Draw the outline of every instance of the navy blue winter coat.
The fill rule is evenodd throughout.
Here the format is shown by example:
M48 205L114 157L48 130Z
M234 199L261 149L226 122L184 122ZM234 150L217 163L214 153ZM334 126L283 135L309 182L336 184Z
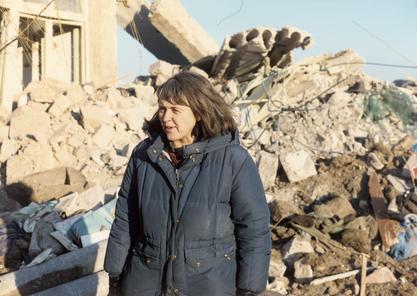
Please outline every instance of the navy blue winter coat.
M247 151L240 146L237 132L184 146L184 162L177 170L163 151L164 145L162 138L158 137L154 140L146 139L136 147L129 161L119 193L116 209L116 215L110 234L105 261L105 270L112 276L120 275L122 295L154 296L159 295L212 296L235 295L237 287L259 293L264 290L267 282L271 245L269 226L269 213L262 184L256 166Z

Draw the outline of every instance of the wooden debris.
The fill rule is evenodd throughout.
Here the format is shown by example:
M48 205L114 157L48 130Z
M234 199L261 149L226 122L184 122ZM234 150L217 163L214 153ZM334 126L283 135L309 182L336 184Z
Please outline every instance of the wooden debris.
M366 276L367 258L363 253L362 256L362 260L361 277L360 295L361 296L366 296Z
M329 276L327 276L314 280L309 284L311 285L319 285L327 282L345 278L353 276L361 272L361 269L358 269L354 270L338 274ZM374 267L370 267L366 269L366 271L370 271L375 269Z
M397 234L395 230L397 222L389 219L387 216L388 209L380 186L378 174L372 173L369 178L368 184L372 207L373 209L378 226L378 228L383 244L384 250L389 250L391 246L397 243Z

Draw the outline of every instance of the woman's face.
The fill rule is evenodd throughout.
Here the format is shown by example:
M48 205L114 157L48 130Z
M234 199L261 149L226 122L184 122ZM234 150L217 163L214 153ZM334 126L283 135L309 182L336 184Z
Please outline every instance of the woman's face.
M173 104L162 99L159 103L158 115L163 129L172 148L179 148L185 145L190 144L194 142L194 136L192 132L197 120L189 106Z

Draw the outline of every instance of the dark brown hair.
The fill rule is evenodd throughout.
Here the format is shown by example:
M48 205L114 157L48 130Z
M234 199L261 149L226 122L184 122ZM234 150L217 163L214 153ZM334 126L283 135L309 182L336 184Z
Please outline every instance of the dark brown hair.
M196 124L193 131L194 136L198 139L208 139L228 132L232 132L238 128L233 116L232 107L224 101L224 100L213 87L210 81L201 75L188 71L184 71L170 78L156 90L158 101L164 100L176 105L185 105L190 107L195 117L200 119ZM150 120L145 122L144 131L152 136L163 133L162 128L157 111Z

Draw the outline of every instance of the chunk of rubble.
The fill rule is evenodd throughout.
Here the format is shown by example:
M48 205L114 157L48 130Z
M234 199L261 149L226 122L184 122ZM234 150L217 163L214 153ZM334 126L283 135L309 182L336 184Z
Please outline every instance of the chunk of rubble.
M294 277L297 282L303 283L307 283L311 281L313 277L313 271L311 265L304 263L304 259L300 259L294 263Z
M315 215L322 217L331 218L336 216L340 219L344 219L349 216L355 216L356 213L350 202L348 201L346 197L342 196L336 196L320 204L316 204L314 207L314 211Z
M283 259L286 264L293 265L302 255L310 253L314 253L314 249L311 245L310 240L307 239L298 235L296 235L282 247L281 251L283 255Z
M285 172L290 182L295 182L300 181L312 176L316 175L317 173L314 163L310 156L308 152L303 150L298 150L300 151L291 152L281 156L280 161Z
M21 184L30 190L30 195L28 198L32 201L40 203L53 199L58 199L67 194L73 192L82 192L86 183L86 178L78 171L72 168L63 167L41 172L27 176L21 180ZM25 194L24 192L20 192L20 194ZM18 192L14 194L19 194Z
M96 185L80 193L73 193L62 198L59 201L55 208L60 212L61 216L67 217L71 216L76 213L84 212L92 209L105 203L105 193L100 185Z
M261 151L258 156L258 160L257 163L259 172L264 188L267 189L274 185L278 169L279 162L279 158L274 154L263 151Z
M395 282L398 280L390 269L386 267L382 267L382 268L376 270L369 275L367 276L366 281L367 284L381 284L386 283Z

